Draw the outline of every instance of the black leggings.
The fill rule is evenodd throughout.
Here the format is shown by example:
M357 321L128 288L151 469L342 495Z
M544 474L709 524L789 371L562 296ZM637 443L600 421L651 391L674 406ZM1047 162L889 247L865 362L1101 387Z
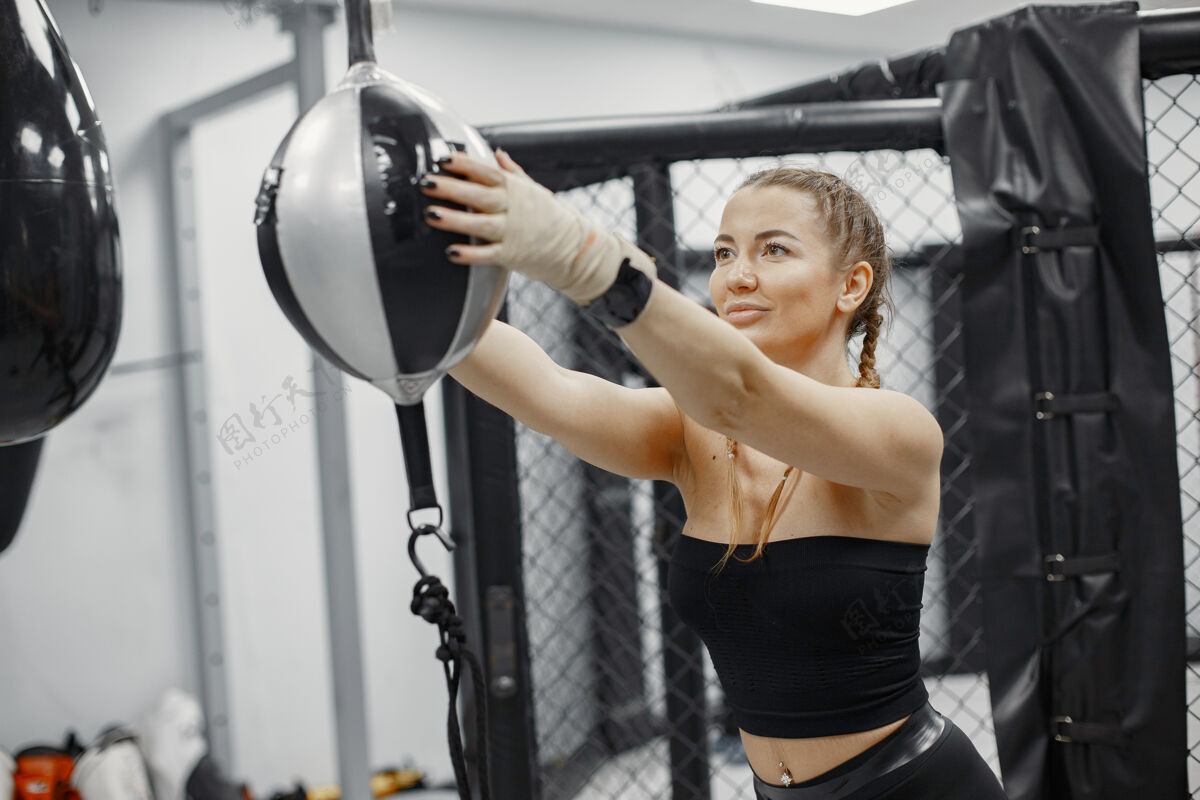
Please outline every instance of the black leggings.
M963 797L973 800L1007 800L999 781L965 734L949 720L939 714L927 704L890 735L863 753L811 780L785 787L767 784L756 776L754 783L758 800L938 800Z

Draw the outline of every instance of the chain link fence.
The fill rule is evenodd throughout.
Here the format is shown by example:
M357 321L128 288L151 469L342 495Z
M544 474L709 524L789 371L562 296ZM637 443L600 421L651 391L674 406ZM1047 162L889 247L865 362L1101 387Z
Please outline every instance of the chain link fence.
M609 475L580 462L550 439L518 425L517 450L522 515L524 576L541 790L544 798L751 798L750 772L707 655L665 604L665 566L673 536L682 528L682 509L672 489ZM756 170L782 163L822 168L842 175L872 201L886 226L897 267L892 281L896 312L880 344L878 362L885 387L909 393L936 414L946 435L941 516L927 575L921 641L924 677L934 706L964 729L998 772L982 649L962 365L959 236L949 165L934 150L879 151L770 158L679 160L656 172L657 184L630 173L562 193L594 221L641 245L659 259L660 272L698 303L708 305L709 256L724 202L741 181ZM1193 798L1200 792L1200 591L1200 78L1183 74L1144 83L1151 199L1175 381L1184 540L1188 647L1189 783ZM617 339L547 288L514 277L507 302L510 321L536 339L558 363L636 387L651 381ZM656 207L639 201L649 184L664 200Z
M1184 541L1186 628L1188 640L1187 689L1188 719L1188 778L1191 797L1200 797L1200 670L1196 664L1200 654L1200 372L1200 151L1200 79L1192 75L1178 75L1145 82L1144 87L1150 192L1175 387L1175 409Z
M672 538L682 526L682 510L673 490L607 475L578 461L549 438L518 425L517 451L523 534L524 576L540 780L543 798L663 798L752 798L751 774L707 656L665 605L665 566ZM948 163L934 150L884 151L786 157L678 161L657 172L658 209L641 202L646 176L626 175L568 190L562 194L600 225L640 244L658 258L660 271L695 301L707 305L712 243L726 198L754 171L781 163L818 167L841 175L871 200L885 223L896 265L892 287L896 310L877 352L884 386L911 394L937 415L947 435L942 515L927 574L921 641L925 678L934 706L961 726L998 770L980 636L978 590L975 574L961 360L958 253L959 230ZM545 287L514 277L508 297L509 321L532 336L558 363L635 387L650 381L616 338ZM681 726L694 731L691 739L678 733ZM857 342L848 356L857 362Z

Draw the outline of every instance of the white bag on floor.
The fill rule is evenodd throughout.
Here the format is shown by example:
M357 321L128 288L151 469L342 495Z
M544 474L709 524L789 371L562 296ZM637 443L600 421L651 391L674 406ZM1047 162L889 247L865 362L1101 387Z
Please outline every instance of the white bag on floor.
M13 777L16 765L15 761L8 752L0 748L0 800L5 800L12 797L14 792L14 786Z
M186 800L186 788L189 778L208 750L204 729L204 716L199 701L179 689L171 689L164 693L159 702L135 727L142 746L157 800Z
M105 733L77 758L71 781L86 800L154 800L146 764L134 732L127 728L116 728ZM0 798L6 797L0 789Z

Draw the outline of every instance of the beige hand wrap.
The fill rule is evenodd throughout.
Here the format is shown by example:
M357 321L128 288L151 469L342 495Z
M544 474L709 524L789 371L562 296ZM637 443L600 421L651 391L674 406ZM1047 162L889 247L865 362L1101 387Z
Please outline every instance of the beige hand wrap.
M550 191L526 176L506 172L507 203L506 216L497 264L543 282L566 295L575 302L584 306L601 295L614 283L621 262L628 257L633 266L655 278L656 269L653 259L628 242L595 226L578 211L559 199Z

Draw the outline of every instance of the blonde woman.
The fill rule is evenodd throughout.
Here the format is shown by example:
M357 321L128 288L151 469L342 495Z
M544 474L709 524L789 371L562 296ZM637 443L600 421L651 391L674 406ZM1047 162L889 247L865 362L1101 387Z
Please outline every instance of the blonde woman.
M671 558L669 597L677 613L705 640L739 728L759 798L969 798L991 800L1005 797L997 780L963 732L931 708L919 672L918 634L925 562L939 511L940 428L928 411L906 395L881 389L874 359L890 265L879 220L861 195L833 174L785 167L751 176L728 200L715 241L710 290L717 317L657 280L651 258L590 223L529 178L505 153L497 152L498 168L456 153L423 179L427 224L481 241L448 249L450 262L499 264L551 285L614 329L662 388L631 389L557 366L527 335L494 321L472 354L450 373L466 388L600 468L633 478L672 481L682 494L689 519ZM848 366L847 341L863 333L862 357L855 371Z

